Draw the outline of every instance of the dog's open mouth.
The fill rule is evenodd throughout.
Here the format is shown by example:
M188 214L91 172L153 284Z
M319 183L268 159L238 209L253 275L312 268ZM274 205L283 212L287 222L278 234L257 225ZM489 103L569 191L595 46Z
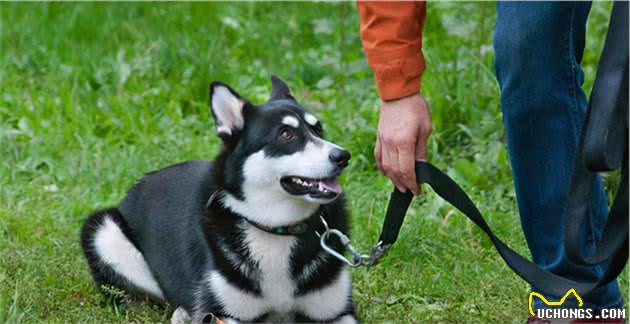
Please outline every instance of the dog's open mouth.
M280 183L284 190L293 195L308 195L313 198L324 199L332 199L339 195L342 191L341 187L336 178L330 178L318 179L295 176L285 176L280 179Z

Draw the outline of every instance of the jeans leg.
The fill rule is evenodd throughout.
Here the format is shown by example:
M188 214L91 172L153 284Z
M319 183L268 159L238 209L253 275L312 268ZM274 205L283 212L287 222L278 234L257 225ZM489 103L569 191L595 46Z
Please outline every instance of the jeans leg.
M569 184L587 101L581 86L583 82L583 73L579 65L584 48L585 29L590 3L550 2L498 2L494 41L496 60L496 73L501 91L501 104L510 160L512 167L522 227L534 261L545 269L574 280L593 281L602 276L604 268L578 266L568 260L564 250L563 235L564 212ZM589 213L590 218L584 229L583 253L592 253L605 223L608 208L602 184L598 178ZM619 306L623 303L618 285L616 281L595 292L585 303L590 307L597 308ZM555 300L560 296L548 296Z

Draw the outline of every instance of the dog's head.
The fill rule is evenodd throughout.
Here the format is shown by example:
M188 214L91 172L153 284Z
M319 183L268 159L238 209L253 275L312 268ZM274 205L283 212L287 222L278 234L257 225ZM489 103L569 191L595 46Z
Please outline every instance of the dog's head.
M255 212L252 208L273 208L282 204L289 204L287 211L300 213L300 207L306 211L322 204L330 203L338 197L342 190L336 178L347 165L350 158L349 152L338 146L323 139L323 131L322 126L315 116L306 111L296 100L285 83L277 77L272 76L272 91L269 100L261 105L253 105L224 83L214 82L210 85L210 101L218 135L224 141L224 149L221 159L219 183L230 199L227 203L242 214L251 214ZM277 222L298 220L305 215L281 215ZM276 221L255 219L273 225Z

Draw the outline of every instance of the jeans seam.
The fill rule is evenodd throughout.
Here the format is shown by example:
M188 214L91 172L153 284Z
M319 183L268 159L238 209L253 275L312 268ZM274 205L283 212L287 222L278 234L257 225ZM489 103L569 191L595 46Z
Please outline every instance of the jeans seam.
M576 135L575 151L577 159L577 153L581 131L581 125L579 115L579 109L577 95L579 85L577 84L576 67L576 63L575 50L573 37L575 17L576 3L571 3L571 13L569 17L569 26L566 41L567 50L569 55L568 59L569 75L571 80L570 85L571 100L573 106L570 113L572 121L572 125L573 130ZM596 240L594 231L592 230L593 226L592 220L593 216L592 201L588 206L587 210L588 222L585 226L589 226L590 231L585 228L585 239L593 244Z
M577 113L578 109L579 109L577 101L577 80L574 63L575 61L575 55L573 45L573 26L575 14L575 3L571 3L571 13L569 17L569 27L567 31L566 44L568 55L568 69L570 80L570 84L569 88L571 96L572 106L573 106L570 113L573 121L572 125L574 132L579 134L579 129L578 125L579 123Z

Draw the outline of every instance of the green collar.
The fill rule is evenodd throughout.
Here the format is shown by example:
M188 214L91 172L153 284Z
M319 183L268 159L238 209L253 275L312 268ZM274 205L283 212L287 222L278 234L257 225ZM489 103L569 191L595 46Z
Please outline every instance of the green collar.
M318 212L304 221L288 225L283 226L271 227L260 224L252 221L244 217L242 218L253 226L263 231L273 234L277 235L290 236L296 236L301 235L307 232L307 230L312 229L312 232L316 230L318 223L321 225L321 223Z

